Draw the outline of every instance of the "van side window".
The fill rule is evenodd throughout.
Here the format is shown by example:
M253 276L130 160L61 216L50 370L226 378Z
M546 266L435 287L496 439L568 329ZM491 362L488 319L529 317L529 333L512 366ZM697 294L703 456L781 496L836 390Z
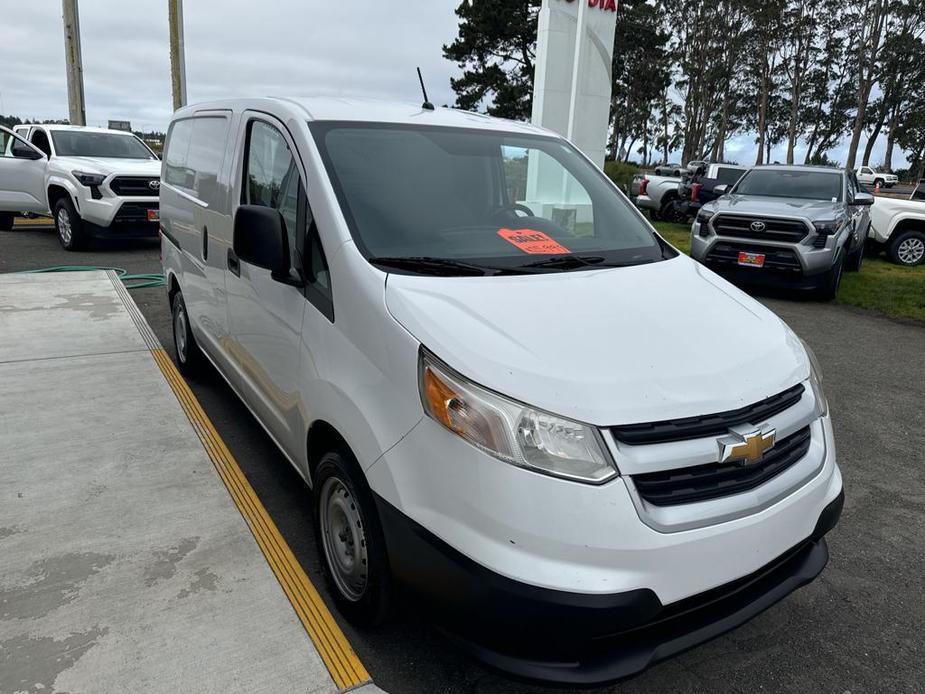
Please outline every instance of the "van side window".
M37 129L32 133L31 139L31 143L49 157L51 156L51 148L47 134L43 130Z
M306 296L330 321L334 322L333 299L330 275L328 266L316 224L313 220L309 220L306 259Z
M277 129L263 121L255 120L250 125L245 164L245 180L243 188L243 203L278 209L285 222L288 235L293 268L296 272L300 271L304 237L300 239L298 218L300 198L304 193L298 169L286 141Z
M247 143L242 198L244 204L259 205L277 209L285 220L294 272L303 276L306 282L305 293L309 301L330 320L334 320L330 275L318 232L295 160L284 137L275 127L263 121L255 120L250 123Z
M229 124L228 119L220 116L201 116L175 122L170 132L165 153L165 182L189 193L210 206L217 206L219 193L218 178L222 166Z
M164 181L173 186L189 191L194 191L194 173L187 166L188 153L192 134L192 119L175 121L171 127L167 137L164 158Z

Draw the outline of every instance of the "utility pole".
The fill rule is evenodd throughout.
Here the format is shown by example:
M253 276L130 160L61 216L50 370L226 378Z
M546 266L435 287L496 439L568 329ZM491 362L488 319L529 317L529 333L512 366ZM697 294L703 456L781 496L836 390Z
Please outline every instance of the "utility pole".
M63 15L69 116L69 122L73 125L86 125L86 118L81 48L80 39L79 16L77 0L63 0Z
M171 75L172 83L173 106L176 110L186 105L187 101L186 75L183 18L183 0L168 0Z

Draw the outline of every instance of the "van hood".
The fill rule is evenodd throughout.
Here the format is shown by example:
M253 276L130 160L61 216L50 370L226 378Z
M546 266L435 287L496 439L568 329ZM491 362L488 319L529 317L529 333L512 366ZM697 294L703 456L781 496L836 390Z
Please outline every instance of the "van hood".
M105 175L112 174L146 176L159 176L161 169L161 160L155 160L116 158L84 157L56 157L51 160L55 166L68 172L75 170Z
M805 200L789 198L731 194L721 197L710 203L704 208L717 212L733 212L742 214L757 215L789 216L805 218L811 221L829 221L843 213L843 203L826 200Z
M715 413L748 405L780 392L809 377L809 362L800 340L776 315L706 268L683 256L653 264L613 269L495 277L432 277L389 274L386 285L386 304L392 316L436 356L473 381L515 399L582 422L602 426L645 422Z

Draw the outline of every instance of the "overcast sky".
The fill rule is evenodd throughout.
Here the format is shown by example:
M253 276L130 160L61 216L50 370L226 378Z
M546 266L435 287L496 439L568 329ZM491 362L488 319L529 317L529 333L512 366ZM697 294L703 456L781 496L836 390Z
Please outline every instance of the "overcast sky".
M442 46L455 38L458 23L454 10L460 0L184 0L188 95L190 103L229 96L334 94L371 96L415 101L421 98L414 67L422 66L431 100L439 105L454 103L449 81L458 71L454 63L442 59ZM165 130L172 110L168 45L167 0L80 0L80 11L87 119L89 125L106 125L107 120L130 120L135 129ZM61 0L29 0L6 5L0 24L0 113L39 119L68 117ZM752 135L735 136L726 146L727 158L743 164L754 163L755 145ZM883 137L874 150L873 163L883 161ZM829 153L835 160L845 160L844 144ZM784 147L773 150L772 159L784 160ZM905 164L897 150L893 166ZM796 151L800 162L805 150Z
M449 82L457 67L442 58L442 47L457 35L456 0L186 0L184 4L188 97L190 103L229 96L348 94L417 101L421 98L415 68L422 66L431 100L440 105L454 102ZM108 119L131 120L135 129L165 129L172 111L167 14L167 0L79 0L87 123L105 126ZM68 116L61 0L29 0L6 5L0 25L0 113L37 118L64 118Z

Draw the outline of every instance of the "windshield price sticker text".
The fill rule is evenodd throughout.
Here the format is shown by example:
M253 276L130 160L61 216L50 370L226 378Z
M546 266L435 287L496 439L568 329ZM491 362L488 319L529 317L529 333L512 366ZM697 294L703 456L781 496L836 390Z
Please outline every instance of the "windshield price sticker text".
M569 249L560 244L554 239L541 231L529 229L514 229L502 228L496 233L504 239L524 252L530 254L555 254L570 253Z

